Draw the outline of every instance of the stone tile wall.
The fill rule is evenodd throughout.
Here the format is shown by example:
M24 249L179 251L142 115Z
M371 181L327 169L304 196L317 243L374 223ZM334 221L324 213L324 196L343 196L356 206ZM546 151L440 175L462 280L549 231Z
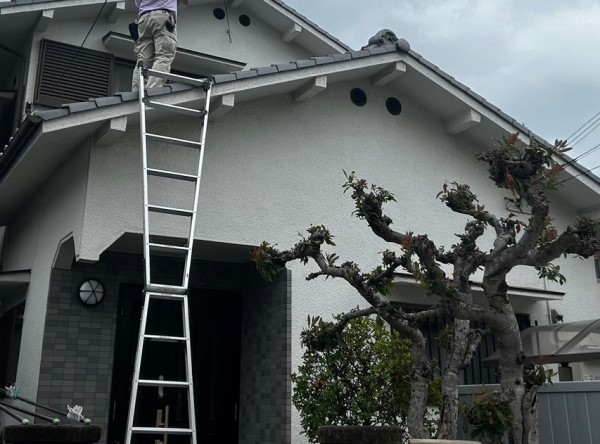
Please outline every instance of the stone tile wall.
M103 427L103 434L101 442L105 442L110 408L110 396L119 289L122 283L142 284L142 257L138 255L107 253L96 264L74 264L71 270L53 269L48 304L37 402L63 410L70 404L84 405L84 415ZM240 442L245 444L290 443L290 408L291 404L290 381L291 293L287 276L272 284L261 282L251 265L195 261L192 265L190 287L243 291L240 415ZM83 306L78 299L77 292L80 284L87 278L99 279L104 285L107 294L102 303L92 308ZM152 272L168 281L173 267L166 257Z

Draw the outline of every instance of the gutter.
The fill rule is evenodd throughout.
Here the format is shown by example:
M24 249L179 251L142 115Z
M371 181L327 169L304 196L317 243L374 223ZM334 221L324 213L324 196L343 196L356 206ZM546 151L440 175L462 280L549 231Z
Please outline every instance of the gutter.
M8 171L24 148L31 137L41 125L42 119L39 117L28 115L18 129L15 135L10 139L8 144L3 149L0 153L0 182Z

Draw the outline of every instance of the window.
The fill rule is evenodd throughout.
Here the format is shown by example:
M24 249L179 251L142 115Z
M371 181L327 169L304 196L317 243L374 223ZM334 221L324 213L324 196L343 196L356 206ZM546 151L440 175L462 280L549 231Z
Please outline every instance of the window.
M109 96L111 91L111 79L113 72L114 60L112 55L105 53L47 40L43 40L41 44L40 58L35 96L35 103L51 107L58 107L63 104L84 101L89 99Z
M597 280L600 281L600 259L598 258L594 258L595 269L596 277Z

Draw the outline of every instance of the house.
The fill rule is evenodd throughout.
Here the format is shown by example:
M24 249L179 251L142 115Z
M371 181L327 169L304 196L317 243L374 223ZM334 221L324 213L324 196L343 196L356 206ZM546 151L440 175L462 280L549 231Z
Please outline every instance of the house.
M298 231L316 223L325 225L334 233L340 258L351 258L366 269L375 265L384 246L360 221L350 217L354 204L341 194L342 170L353 171L395 192L400 202L388 209L398 229L429 233L436 242L450 245L465 219L448 211L434 199L444 182L468 182L489 211L506 212L506 203L473 155L489 146L493 138L520 131L526 141L535 134L409 48L408 42L385 39L354 51L279 0L196 1L179 14L179 50L173 70L191 76L214 76L214 85L190 286L199 442L302 443L298 416L291 407L290 375L302 355L298 339L307 315L329 315L350 309L363 302L341 282L304 281L309 269L296 264L274 284L260 281L250 260L250 250L264 240L284 246L295 243ZM16 383L24 395L56 408L73 403L85 406L84 414L103 427L103 440L123 442L129 388L142 299L142 178L137 95L128 91L134 62L126 25L136 18L131 2L104 0L24 1L0 2L0 62L9 68L0 73L2 128L3 151L0 160L0 355L0 384ZM510 295L518 312L532 325L550 323L552 308L569 320L588 319L600 311L593 260L559 260L568 281L562 286L540 280L529 269L512 273ZM563 228L578 215L598 215L600 180L574 162L567 167L564 177L573 177L553 196L555 224ZM199 133L198 121L151 112L147 119L155 129L191 139ZM148 92L166 104L199 105L205 91L177 83ZM165 398L170 402L171 421L177 421L181 399L152 392L143 403L148 422L165 413ZM429 303L412 280L399 274L393 296L399 302L416 306ZM159 144L152 155L185 172L191 153ZM80 286L91 279L104 285L104 298L96 305L85 306L79 299ZM189 190L161 181L154 190L156 199L189 196ZM179 238L184 236L166 219L158 220L156 235ZM166 256L154 271L167 281L172 280L173 259ZM157 372L179 372L177 361L166 355L155 364ZM149 316L159 326L176 316L167 307ZM598 369L576 368L579 378Z

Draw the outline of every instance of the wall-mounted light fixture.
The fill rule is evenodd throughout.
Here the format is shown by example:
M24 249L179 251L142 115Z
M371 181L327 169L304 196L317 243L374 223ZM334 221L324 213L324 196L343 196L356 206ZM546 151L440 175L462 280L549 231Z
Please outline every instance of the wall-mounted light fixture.
M103 284L99 280L93 279L87 279L80 285L78 293L80 302L86 306L90 307L98 305L104 298L105 294L105 290Z

